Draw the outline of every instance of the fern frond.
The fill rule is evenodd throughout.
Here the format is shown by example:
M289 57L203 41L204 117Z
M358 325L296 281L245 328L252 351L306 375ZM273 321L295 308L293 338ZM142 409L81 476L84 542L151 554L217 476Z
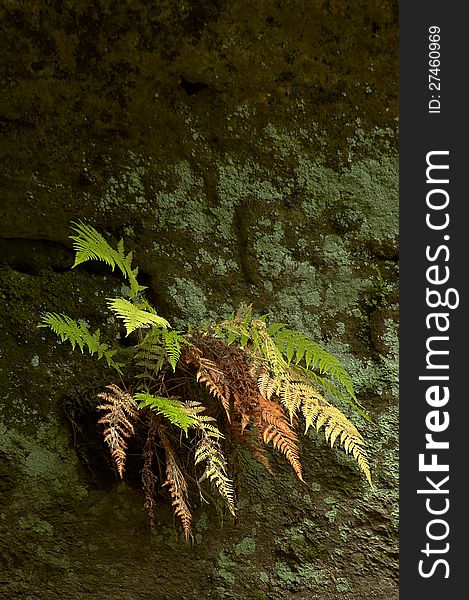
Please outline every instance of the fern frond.
M92 334L83 321L77 322L64 314L52 313L48 312L41 316L41 320L38 327L48 327L58 335L62 342L68 340L74 350L77 345L83 354L85 346L91 355L97 354L98 359L105 358L108 365L117 370L119 374L122 374L121 368L123 364L114 361L113 357L117 351L111 349L108 345L100 340L100 330L98 329Z
M163 342L166 352L166 357L174 372L177 364L180 358L181 352L181 345L189 343L180 331L174 330L169 331L163 328L162 333L162 338Z
M199 478L199 483L207 479L211 482L225 501L231 513L235 516L233 483L227 476L227 464L219 443L216 438L202 426L200 429L202 436L196 447L194 461L196 465L202 462L207 463L203 475Z
M136 352L135 361L136 366L143 368L143 372L138 373L134 376L137 378L143 378L149 381L154 380L163 367L165 362L165 353L163 348L159 347L154 347L150 349L141 348Z
M266 399L270 400L273 395L279 395L281 383L277 378L272 378L266 370L261 370L261 371L257 378L258 388L260 392Z
M299 451L296 443L298 438L288 423L282 410L276 403L266 399L259 394L258 402L259 406L256 418L256 424L261 434L265 444L271 442L276 449L283 453L295 472L299 479L303 482L302 467L299 457Z
M180 400L173 398L154 396L148 393L136 393L134 397L135 401L139 403L138 406L139 409L149 407L158 414L162 415L175 425L187 433L188 428L200 424L200 420L193 410Z
M116 267L116 252L98 231L91 226L81 223L72 223L72 229L78 234L70 237L73 241L73 247L76 253L75 261L73 267L89 260L97 260L105 262L113 269Z
M313 423L317 431L324 426L324 431L325 437L332 447L337 440L347 453L351 453L354 457L370 484L372 486L368 456L364 447L365 443L362 436L355 427L340 410L328 403L326 399L312 386L307 383L295 382L294 384L298 389L298 393L301 397L301 409L306 421L306 432Z
M225 411L228 421L231 422L230 409L230 398L231 394L230 389L226 381L223 371L219 370L214 362L208 359L200 358L199 361L199 367L196 376L197 382L202 383L206 386L211 395L219 399Z
M125 467L127 444L126 439L130 438L134 433L134 423L137 418L137 411L134 399L131 394L121 389L116 384L111 384L105 387L110 391L97 394L100 399L104 400L104 403L97 406L97 409L105 411L104 416L99 419L98 423L105 425L104 435L104 439L109 447L120 478L122 479Z
M372 420L360 403L356 400L338 383L312 370L306 368L301 365L296 365L292 364L290 367L290 373L297 378L307 381L324 392L328 393L353 407L364 418L369 421Z
M136 378L142 378L150 381L154 380L165 364L166 353L166 349L161 339L161 332L166 330L162 328L151 327L144 336L142 341L138 344L135 356L135 365L143 368L143 372L136 373Z
M167 486L171 495L173 508L174 512L181 520L186 541L192 538L191 530L192 516L188 504L188 490L187 483L181 470L177 462L176 453L172 448L168 438L160 428L159 435L161 443L165 451L166 461L166 479L162 486Z
M363 407L358 403L350 376L344 368L339 359L328 352L317 343L302 333L284 326L278 327L274 326L268 327L267 332L271 335L274 342L285 357L288 365L300 369L305 377L314 373L313 369L317 369L320 374L331 378L346 390L347 396L338 390L340 396L363 414ZM324 377L318 377L319 381L325 382L329 381ZM338 387L334 386L334 394Z
M302 398L295 383L290 377L289 373L285 372L277 377L271 377L266 371L262 371L258 378L258 388L260 392L265 398L269 400L274 396L278 397L287 410L290 418L291 424L295 415L301 404Z
M151 326L170 328L170 325L167 320L154 313L143 310L131 302L123 298L108 298L108 306L114 313L118 317L122 319L126 328L127 336L138 328L147 328Z
M132 251L125 256L123 240L119 242L116 250L111 246L97 230L91 226L81 223L72 223L72 230L77 234L69 237L73 240L73 247L76 253L75 261L73 267L89 260L96 260L104 262L110 266L112 270L117 266L125 277L129 280L131 291L131 297L135 297L146 288L138 284L137 280L138 268L132 269L131 265L132 259Z
M224 435L221 433L216 424L216 420L214 418L207 415L197 415L198 425L194 427L198 430L203 431L203 435L211 438L216 441L224 438Z
M260 448L252 448L254 449L250 449L252 456L258 463L262 465L267 472L272 476L274 475L272 468L268 459L265 455Z
M204 429L207 435L219 439L224 437L214 423L216 424L216 419L206 414L201 414L207 409L204 405L197 401L186 401L185 404L188 414L196 420L196 424L195 427Z

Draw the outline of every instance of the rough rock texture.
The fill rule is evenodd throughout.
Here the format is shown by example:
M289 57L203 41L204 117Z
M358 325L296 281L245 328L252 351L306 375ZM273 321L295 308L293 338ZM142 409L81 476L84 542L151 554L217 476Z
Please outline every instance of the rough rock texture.
M2 174L0 196L0 383L2 403L0 407L1 599L48 600L57 598L142 600L241 599L395 600L398 596L397 331L398 309L397 95L398 39L397 3L374 0L285 1L85 1L41 2L10 0L0 7L0 39L3 77L0 112ZM121 286L119 278L105 269L83 266L73 271L69 223L81 219L117 239L124 236L160 313L176 325L229 314L242 301L253 303L254 309L309 333L341 358L353 376L359 397L377 425L350 415L367 439L375 487L372 491L351 460L311 432L300 440L306 484L296 481L281 456L272 457L278 475L273 479L248 458L243 466L238 522L221 518L208 505L195 506L195 545L186 546L172 520L168 499L160 498L157 530L150 535L137 479L117 483L89 412L95 392L110 380L106 367L59 344L52 334L36 327L41 311L61 311L112 331L104 299Z

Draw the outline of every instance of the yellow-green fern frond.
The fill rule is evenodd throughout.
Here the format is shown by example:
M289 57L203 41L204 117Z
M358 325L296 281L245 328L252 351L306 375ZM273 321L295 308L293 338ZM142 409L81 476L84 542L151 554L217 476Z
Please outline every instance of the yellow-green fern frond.
M125 277L129 280L131 291L131 296L136 298L137 294L147 288L138 284L137 280L138 268L132 269L132 251L125 256L123 240L119 242L116 250L111 246L97 230L91 226L81 223L72 223L72 228L76 235L70 237L73 241L73 247L76 253L75 261L73 267L89 260L95 260L102 261L109 265L113 271L116 265Z
M326 399L316 390L310 385L306 383L295 383L298 387L298 392L302 398L301 409L306 421L306 432L313 424L318 432L323 425L325 437L332 447L336 441L344 448L346 452L352 454L371 485L372 485L368 456L364 447L365 443L363 437L355 427L340 410L328 403Z
M219 443L203 426L200 429L202 436L196 447L195 452L194 461L196 465L205 461L206 465L204 472L200 478L199 483L207 479L211 482L225 501L231 513L235 515L233 483L227 475L227 464Z
M108 298L108 306L116 315L123 320L128 335L137 329L142 328L147 328L151 326L170 328L170 325L167 320L154 313L143 310L131 302L123 298Z
M181 352L181 345L189 343L180 331L174 330L168 331L167 329L163 329L161 333L164 346L166 353L166 357L174 372L177 364L180 358Z
M41 316L41 320L38 327L48 327L57 334L62 341L68 340L74 350L77 345L83 354L85 346L91 355L97 354L98 359L105 358L108 365L114 368L121 374L121 370L122 364L114 361L113 357L117 351L112 349L105 343L100 340L100 330L98 329L92 334L87 326L83 321L77 322L66 315L62 314L48 312Z
M139 409L149 407L157 413L162 415L168 419L174 425L175 425L187 433L188 428L199 424L200 420L191 407L189 407L183 402L175 398L162 397L153 395L148 393L136 393L134 397Z
M117 263L124 257L118 257L118 252L110 246L103 236L93 227L82 223L73 223L72 228L76 235L70 237L73 241L73 247L76 253L75 261L73 267L89 260L97 260L102 261L109 265L113 271ZM124 269L124 275L126 274Z

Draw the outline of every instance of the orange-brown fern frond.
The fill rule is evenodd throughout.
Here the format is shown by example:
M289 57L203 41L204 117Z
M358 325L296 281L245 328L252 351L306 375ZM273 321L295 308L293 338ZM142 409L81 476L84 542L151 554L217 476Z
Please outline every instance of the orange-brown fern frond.
M105 402L97 406L98 409L106 412L97 422L105 426L104 435L104 439L109 447L120 478L122 479L125 467L127 444L126 439L130 438L134 433L134 427L133 423L137 418L137 409L136 404L131 394L121 389L116 384L111 384L105 387L110 391L99 393L97 396Z
M256 409L258 392L256 381L252 373L252 366L249 361L249 356L241 349L233 345L228 345L221 340L205 335L202 339L204 349L208 354L209 358L215 363L218 370L222 372L227 391L233 400L231 408L232 424L234 428L240 429L241 435L252 419Z
M231 393L223 371L219 369L214 361L204 358L200 358L198 370L196 376L196 380L200 383L204 383L211 395L219 399L225 411L228 421L231 422L230 409L230 399Z
M181 470L177 462L176 454L172 448L169 439L162 429L163 428L159 428L159 435L161 443L165 451L166 463L166 479L162 486L168 486L171 495L174 514L180 518L182 525L186 541L192 538L191 528L192 516L188 506L188 490L187 483Z
M252 448L251 451L252 456L258 463L262 465L267 472L272 476L274 476L274 473L267 457L264 453L261 448Z
M299 479L303 482L302 467L299 457L299 451L296 443L298 439L288 422L280 406L274 402L266 399L260 394L258 394L258 409L255 416L255 422L265 444L272 442L274 448L278 450L285 455Z

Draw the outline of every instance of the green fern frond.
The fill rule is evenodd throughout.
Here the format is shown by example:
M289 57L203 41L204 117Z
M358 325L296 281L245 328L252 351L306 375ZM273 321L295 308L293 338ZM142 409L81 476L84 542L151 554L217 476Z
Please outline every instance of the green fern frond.
M159 346L153 346L149 348L140 348L137 352L135 358L135 365L139 367L143 370L134 376L138 379L146 379L149 381L153 381L164 366L165 360L165 349Z
M180 331L174 330L168 331L163 329L162 334L162 338L166 352L166 356L174 372L179 359L181 354L181 344L190 344L183 335L182 335Z
M52 313L49 312L42 315L41 320L38 327L48 327L58 335L62 342L68 340L74 350L77 345L83 354L85 346L91 355L97 354L98 359L105 358L108 365L116 369L119 374L122 374L121 368L123 364L114 361L113 357L117 351L112 349L105 343L100 340L100 330L98 329L92 334L83 321L77 322L64 314Z
M172 424L177 426L186 433L189 427L194 427L200 425L200 420L196 414L183 402L175 398L162 397L153 395L148 393L138 392L134 397L139 409L149 407L157 413L162 415L168 419Z
M149 381L154 379L162 369L165 363L166 353L166 349L161 340L161 332L166 330L162 328L151 327L144 336L142 341L138 344L135 359L136 366L143 368L143 372L136 374L136 378L147 378Z
M117 316L123 320L128 335L137 329L142 328L147 328L151 326L170 328L170 325L167 320L157 315L156 312L149 312L140 308L131 302L123 298L116 298L114 299L108 298L108 306Z
M353 398L355 398L350 377L343 367L340 361L321 347L318 343L311 340L301 332L284 327L278 328L269 327L267 331L286 358L289 366L293 361L296 365L303 363L306 369L318 369L320 373L328 375L340 382L349 392Z
M154 379L164 366L166 361L170 364L174 372L179 361L181 353L182 345L191 345L184 334L176 330L168 330L164 328L152 327L145 336L138 346L135 358L135 364L139 367L143 367L143 372L138 373L135 377Z
M91 226L81 223L72 223L72 229L78 235L70 236L73 241L73 247L76 253L75 261L73 267L89 260L95 260L102 261L109 265L112 270L117 266L130 283L131 293L131 297L134 298L147 287L139 285L136 278L138 273L138 268L132 269L132 251L125 256L123 240L119 242L115 250L97 230Z

